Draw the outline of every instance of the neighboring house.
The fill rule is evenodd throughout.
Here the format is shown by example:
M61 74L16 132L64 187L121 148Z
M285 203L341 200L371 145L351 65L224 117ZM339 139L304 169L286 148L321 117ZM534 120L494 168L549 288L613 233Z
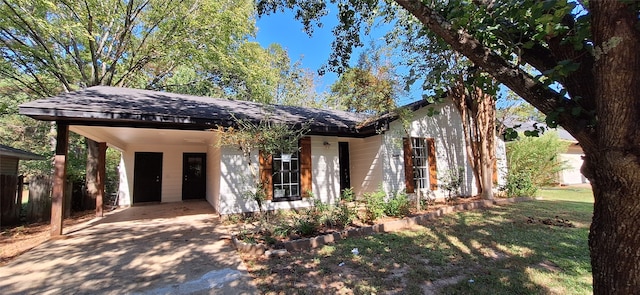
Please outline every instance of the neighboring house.
M578 141L568 132L560 127L556 129L549 129L546 124L530 120L525 122L520 122L512 118L504 121L506 126L520 126L514 129L520 132L523 132L527 130L534 130L535 127L542 128L546 130L555 130L559 138L569 144L567 150L558 155L559 160L564 163L566 168L559 172L557 178L557 183L561 185L567 185L588 183L588 180L584 177L580 171L582 166L584 153Z
M22 185L22 177L19 176L18 169L19 160L43 160L46 158L33 153L0 144L0 224L4 225L9 224L14 224L18 222L20 210L22 203L22 193L19 189Z
M439 177L446 174L448 170L463 167L465 171L462 195L476 194L475 182L466 157L460 116L451 103L430 104L423 100L404 107L412 110L407 133L396 115L392 113L376 117L340 111L300 107L261 104L247 101L227 100L152 91L98 86L50 98L26 103L20 106L20 113L39 120L55 121L68 125L71 131L122 151L119 204L124 206L145 202L172 202L190 199L205 199L221 214L258 211L257 204L245 196L253 189L252 173L237 146L220 146L217 126L233 126L235 118L257 122L266 118L271 121L296 126L311 120L310 131L300 142L300 151L288 160L278 155L267 157L256 151L252 156L252 163L267 186L268 198L265 205L268 210L307 207L312 204L311 195L328 203L336 202L342 189L352 187L358 197L381 188L390 195L401 190L412 192L419 190L432 191L437 196L445 196L438 187ZM504 145L500 144L499 167L505 167Z

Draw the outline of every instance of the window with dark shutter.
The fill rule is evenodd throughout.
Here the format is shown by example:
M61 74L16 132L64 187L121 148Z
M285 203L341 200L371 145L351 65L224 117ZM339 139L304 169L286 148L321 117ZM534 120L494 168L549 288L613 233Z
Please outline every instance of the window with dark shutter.
M424 189L428 187L431 190L437 190L437 172L435 146L435 140L432 138L421 138L413 137L411 138L403 138L405 177L405 185L407 193L413 193L416 189Z

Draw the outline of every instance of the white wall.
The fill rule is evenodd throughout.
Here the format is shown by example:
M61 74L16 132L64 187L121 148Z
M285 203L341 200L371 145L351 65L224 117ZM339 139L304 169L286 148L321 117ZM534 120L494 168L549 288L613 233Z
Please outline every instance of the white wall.
M437 177L441 178L447 174L449 170L461 167L465 169L465 175L462 187L462 195L472 195L477 193L472 172L465 153L464 135L460 115L453 105L449 101L428 106L414 112L409 131L410 137L434 138L435 142L437 173ZM383 155L391 155L385 157L384 168L385 189L388 194L405 189L404 164L402 139L406 134L400 120L396 120L390 124L390 128L384 135ZM439 197L443 197L445 192L439 188L434 193ZM439 113L429 116L429 110L432 106Z
M383 153L382 144L383 136L377 135L371 137L359 139L349 139L350 159L351 185L353 187L356 197L361 197L364 193L368 193L376 191L383 180Z
M220 190L221 172L220 168L221 158L221 147L216 146L217 138L214 138L207 148L207 171L206 194L206 198L216 212L220 213Z
M561 180L560 178L560 183L565 185L586 183L589 181L581 174L580 170L583 163L582 157L584 154L582 148L578 145L572 144L565 153L561 153L559 156L560 160L565 162L567 169L560 172Z
M259 211L258 204L247 196L247 192L255 191L253 174L249 168L248 163L236 147L227 146L222 148L220 159L219 214L226 214ZM312 191L315 198L319 198L325 203L334 203L339 195L339 173L338 138L334 137L311 136L312 178ZM312 206L312 201L309 197L298 201L286 201L274 202L267 200L264 205L264 209L269 210L302 208ZM254 171L259 174L258 154L253 152L251 159Z
M163 154L162 178L162 185L161 202L175 202L182 201L182 169L183 153L207 153L207 145L203 144L197 145L183 145L128 145L126 150L122 150L122 157L124 164L124 170L126 174L122 180L120 189L123 193L119 201L120 205L130 205L132 200L134 181L135 152L159 152Z

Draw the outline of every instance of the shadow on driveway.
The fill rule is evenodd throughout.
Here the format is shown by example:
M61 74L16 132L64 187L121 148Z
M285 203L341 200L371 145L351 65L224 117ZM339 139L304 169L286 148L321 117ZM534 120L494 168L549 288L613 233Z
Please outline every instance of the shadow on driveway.
M22 255L11 263L0 268L0 289L3 294L241 294L252 294L256 292L251 280L227 237L227 232L208 203L203 201L138 206L111 212L105 217L65 230L65 238L47 242Z

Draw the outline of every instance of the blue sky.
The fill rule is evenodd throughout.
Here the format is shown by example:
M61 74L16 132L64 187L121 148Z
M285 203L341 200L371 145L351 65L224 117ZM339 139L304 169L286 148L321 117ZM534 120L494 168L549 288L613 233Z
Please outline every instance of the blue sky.
M336 16L330 13L321 20L323 25L321 28L315 27L313 35L311 37L304 32L302 24L294 18L294 12L286 11L260 17L257 21L258 31L256 39L264 48L273 43L279 43L288 53L292 61L301 60L303 67L315 72L323 66L327 61L331 52L331 45L333 38L332 30L337 22ZM336 81L337 75L331 72L327 72L320 79L316 88L317 92L328 91L330 86ZM379 29L370 36L362 38L366 45L373 39L383 35L382 29ZM401 97L398 102L400 104L406 104L420 97L420 95L415 93L409 97ZM356 60L362 49L355 49L352 57L352 61Z
M315 72L325 64L331 52L331 43L333 39L331 29L336 22L334 18L328 16L323 19L324 26L321 28L315 28L314 33L311 37L303 31L303 26L299 21L295 20L293 12L287 11L269 15L262 16L257 20L258 32L256 39L264 48L273 43L278 43L287 51L292 61L301 60L304 68L307 68ZM333 73L327 73L321 78L323 85L318 85L317 90L321 91L327 89L337 79L337 75Z

